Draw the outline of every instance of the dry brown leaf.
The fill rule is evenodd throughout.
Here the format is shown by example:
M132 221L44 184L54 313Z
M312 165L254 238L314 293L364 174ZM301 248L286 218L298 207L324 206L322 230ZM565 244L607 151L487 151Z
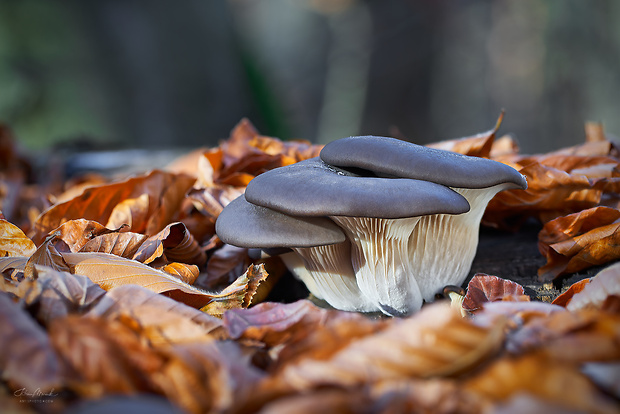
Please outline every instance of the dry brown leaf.
M203 307L213 300L221 300L225 302L226 298L206 292L184 282L170 274L152 268L139 262L104 253L65 253L63 257L70 267L72 273L79 274L86 276L106 290L119 286L129 284L136 284L147 288L157 293L164 293L174 299L179 300L193 307Z
M15 256L30 256L36 251L36 247L33 241L25 235L21 229L9 222L3 219L0 219L0 257Z
M251 366L247 357L243 355L238 345L232 342L211 341L198 343L176 344L171 347L161 349L162 353L169 356L170 361L155 378L168 398L188 412L198 414L208 412L224 412L232 405L235 400L246 397L247 390L263 376Z
M490 405L487 401L472 393L464 391L458 382L441 378L424 380L412 379L389 381L382 381L370 385L369 391L374 401L373 409L381 413L422 413L445 414L474 414L485 412Z
M539 243L539 249L546 258L548 262L538 270L539 280L545 282L550 281L563 274L572 273L594 266L603 264L620 259L620 218L609 224L605 224L608 218L613 220L615 216L602 217L599 221L600 226L589 229L592 222L575 231L576 235L571 237L567 234L559 233L553 234L553 227L563 227L563 222L573 222L581 219L582 214L578 213L574 215L557 219L558 221L551 222L550 229L544 228L542 237ZM586 219L596 217L596 212L602 212L601 216L605 216L606 208L600 207L594 210L588 210L582 215Z
M189 264L194 264L200 266L206 262L206 255L193 236L187 229L183 223L177 222L168 225L161 231L145 240L140 246L134 254L133 259L141 262L147 264L151 263L158 258L163 256L166 260L177 261Z
M83 219L92 220L102 223L107 223L113 211L118 204L126 200L134 199L146 194L149 199L146 215L149 219L139 228L132 227L132 231L139 233L154 234L161 230L172 221L177 213L185 194L193 185L195 178L179 174L174 174L155 170L148 174L131 178L121 182L87 188L81 195L62 203L56 204L45 211L37 218L33 239L35 243L41 240L51 231L57 228L66 221L74 219Z
M540 315L532 317L508 337L506 347L509 352L521 354L534 351L545 354L550 358L570 364L579 364L587 362L602 361L609 362L620 359L620 315L613 314L591 309L586 309L575 312L555 312L545 317Z
M534 162L522 168L517 168L521 174L525 175L528 183L528 190L511 190L501 192L490 201L482 221L487 225L503 228L510 228L510 221L516 217L523 221L526 217L535 217L544 223L560 216L574 213L598 205L604 192L604 181L592 182L582 175L576 175Z
M418 313L407 319L393 319L388 327L380 332L357 339L327 358L307 358L285 365L278 373L278 378L289 387L300 390L326 385L348 386L383 380L414 377L422 378L452 375L468 370L493 357L502 344L504 337L504 324L498 322L491 328L480 327L461 317L460 313L444 303L427 306Z
M552 304L565 307L571 301L573 296L578 293L582 291L583 289L591 280L590 278L586 278L574 283L565 291L561 294L556 297L552 302Z
M468 137L432 143L427 145L428 147L450 151L460 153L465 155L489 158L493 146L496 133L500 126L505 112L502 111L493 129Z
M600 392L575 366L550 359L546 354L538 353L530 353L516 357L504 357L492 363L485 369L464 383L464 387L466 391L474 392L497 403L505 403L516 396L521 395L531 395L554 406L591 413L617 413L617 408L614 402Z
M107 320L115 320L120 318L124 315L129 315L134 321L140 325L143 335L153 344L168 343L181 343L193 341L203 341L207 337L216 333L222 325L222 321L205 313L142 287L134 285L125 285L112 288L85 316L103 318Z
M174 262L168 264L161 268L161 270L174 276L186 283L190 284L194 284L199 275L199 268L195 265L191 265L183 263Z
M467 288L467 292L463 300L462 307L469 312L473 312L482 308L484 303L498 301L530 301L529 296L525 295L524 288L516 282L481 273L477 273L469 282Z
M221 317L226 310L238 308L247 308L252 304L252 300L257 291L260 284L266 279L268 275L262 263L257 265L250 265L244 274L240 276L230 285L218 294L212 295L213 300L201 308L201 310L211 315L217 316Z
M166 359L147 345L141 338L139 333L121 321L69 316L70 317L52 320L49 330L50 339L56 351L70 369L68 386L83 397L98 397L113 393L160 392L153 379L166 363Z
M143 243L147 240L148 236L142 234L130 232L115 232L113 233L103 234L93 238L76 252L98 252L111 254L126 258L132 258Z
M262 266L252 266L231 285L219 293L213 293L207 292L186 283L170 274L152 268L139 262L104 253L65 253L63 257L69 265L72 273L85 275L104 289L108 290L116 286L131 284L136 284L158 293L163 293L167 296L196 308L200 308L211 315L220 316L227 309L250 306L251 299L260 283L267 275Z
M597 275L590 279L590 283L585 284L581 291L575 293L566 306L569 310L573 311L588 307L600 308L608 297L614 295L620 296L620 263L616 263L600 271Z
M57 271L68 271L69 267L60 253L56 249L53 243L59 234L56 232L46 238L46 239L30 257L27 262L24 269L24 276L28 278L36 278L35 265L47 266Z
M3 380L8 381L13 391L25 388L32 393L39 389L44 392L60 388L64 381L63 366L51 345L48 337L44 330L22 309L10 299L8 295L0 292L0 347L0 368Z
M78 252L90 241L98 236L121 231L122 229L113 230L106 227L95 221L82 219L76 219L74 220L70 220L62 224L55 232L57 236L54 242L56 249L62 251L66 251L65 245L72 252ZM65 246L60 245L61 240Z
M248 249L236 247L231 245L224 245L212 254L207 264L205 275L199 279L199 285L209 289L214 289L220 286L229 284L233 280L245 269L250 265L252 261L248 255Z
M150 199L149 194L142 194L135 198L128 198L118 203L112 210L106 223L106 227L117 228L125 225L137 232L146 231L147 224L149 217L149 210Z
M37 312L37 318L47 324L53 319L63 317L69 314L81 314L87 311L92 307L105 295L105 291L85 276L71 274L54 270L50 268L37 265L36 267L38 276L37 282L40 287L40 293L36 300L39 305ZM28 302L31 305L35 298L31 298ZM27 282L26 280L20 283Z

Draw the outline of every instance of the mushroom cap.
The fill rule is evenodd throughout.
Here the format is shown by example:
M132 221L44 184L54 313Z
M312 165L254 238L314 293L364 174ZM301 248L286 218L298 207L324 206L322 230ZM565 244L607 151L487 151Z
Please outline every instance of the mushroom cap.
M342 229L329 219L322 217L294 217L256 205L248 203L242 194L226 206L217 218L216 225L216 233L223 242L239 247L260 248L293 247L310 247L340 243L346 239Z
M516 188L527 189L527 183L524 177L513 168L499 162L483 158L468 156L448 151L431 148L392 138L373 136L358 136L345 138L333 141L324 146L319 157L326 163L343 168L363 168L379 174L429 181L451 187L466 188L486 188L502 183L513 183Z
M333 216L370 217L392 219L419 216L431 214L460 214L469 211L469 204L465 198L448 187L430 182L411 179L390 179L361 176L326 164L317 157L268 171L254 178L246 187L245 198L251 203L296 216Z

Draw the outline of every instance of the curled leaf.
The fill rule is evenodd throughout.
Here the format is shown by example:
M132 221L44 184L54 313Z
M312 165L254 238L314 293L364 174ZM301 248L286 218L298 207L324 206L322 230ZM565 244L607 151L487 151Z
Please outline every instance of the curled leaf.
M618 411L616 405L591 384L589 380L572 365L550 360L547 355L539 353L532 353L517 357L505 357L493 362L485 369L465 382L465 390L476 393L498 403L504 403L516 396L523 394L533 396L553 406L567 410L577 410L581 412L602 413L613 413Z
M19 256L30 256L36 251L36 247L33 241L25 235L21 229L9 222L3 219L0 219L0 257L12 256L10 257Z
M452 375L471 368L492 357L502 344L504 336L504 324L498 323L492 328L485 328L474 325L445 303L428 306L412 317L401 320L393 320L389 327L373 335L369 335L353 341L345 347L327 358L303 359L294 364L289 364L283 367L280 375L285 384L296 389L302 389L330 384L343 386L390 379L414 377L423 378Z
M108 320L122 319L123 315L128 315L139 324L145 337L149 338L152 343L173 343L193 341L201 341L218 329L222 324L221 320L181 303L142 287L134 285L123 285L112 288L85 316L102 318Z
M549 281L564 274L576 272L597 265L601 265L620 258L620 211L604 207L598 207L567 216L558 218L546 224L539 236L539 249L548 261L538 272L540 281Z
M148 198L148 205L142 205L147 211L139 210L138 214L143 215L148 219L140 220L140 228L133 227L132 232L154 234L161 230L172 221L177 213L186 192L193 184L195 179L186 175L169 173L155 170L146 175L130 178L125 181L86 188L83 193L76 197L62 203L56 204L45 211L38 217L35 223L35 234L32 239L36 242L42 240L47 233L57 228L66 221L74 219L85 219L92 220L102 223L107 223L117 205L126 200L136 199L146 194Z
M481 309L485 302L503 301L529 301L529 296L525 295L524 288L516 282L489 275L478 273L468 282L467 292L463 301L463 308L468 311L472 312Z
M143 242L134 254L133 259L147 264L164 255L166 259L200 266L206 262L206 255L190 232L187 229L183 223L177 222L168 225L161 231L155 235L150 237Z
M0 293L0 338L0 368L3 374L3 379L8 380L14 390L25 388L31 390L41 389L43 392L60 388L64 381L62 364L51 345L46 333L33 319L4 293Z
M602 270L586 284L584 285L582 290L574 294L572 298L565 307L570 310L575 310L590 307L600 308L608 297L615 295L620 296L620 263L617 263Z

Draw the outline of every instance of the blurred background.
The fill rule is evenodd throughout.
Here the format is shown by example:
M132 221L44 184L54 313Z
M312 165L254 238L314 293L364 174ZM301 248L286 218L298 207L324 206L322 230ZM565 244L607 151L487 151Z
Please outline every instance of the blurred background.
M543 152L582 142L584 121L601 121L608 132L620 134L620 1L470 0L451 1L411 0L188 0L177 2L153 0L0 0L0 121L11 125L23 148L43 152L50 148L108 149L130 148L165 149L217 145L244 116L263 134L285 139L301 138L320 143L351 135L371 134L393 136L421 144L490 130L502 109L507 110L500 133L513 133L524 153Z

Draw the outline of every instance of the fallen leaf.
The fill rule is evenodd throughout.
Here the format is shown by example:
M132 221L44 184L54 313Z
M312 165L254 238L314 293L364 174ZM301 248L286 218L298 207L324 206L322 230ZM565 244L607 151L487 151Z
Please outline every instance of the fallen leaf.
M212 301L203 306L201 310L215 316L222 316L226 310L237 308L247 308L252 304L252 300L257 291L260 284L266 279L268 275L262 263L257 265L250 265L244 274L240 276L234 282L219 293L212 295Z
M30 256L36 251L36 247L33 241L25 235L21 229L9 222L3 219L0 219L0 257L13 256Z
M141 340L139 333L120 321L112 321L103 319L69 316L65 318L54 319L49 328L49 336L54 349L70 369L68 387L82 396L92 398L114 393L124 394L141 392L160 393L160 389L154 381L155 374L161 371L167 360Z
M150 195L145 193L133 198L128 198L116 204L110 214L105 227L116 228L126 225L136 232L146 231L147 225L149 219L150 203Z
M25 389L29 392L33 392L38 389L45 392L55 389L60 389L64 381L63 366L51 345L46 332L22 309L10 299L6 293L0 293L0 338L0 368L3 380L8 382L13 390Z
M208 412L224 412L238 399L247 398L248 390L263 376L250 363L237 344L232 342L205 341L182 344L176 344L171 347L162 348L161 352L169 357L169 361L155 378L167 397L188 412L198 414Z
M573 365L551 360L546 354L536 353L530 353L516 357L504 357L497 360L464 383L465 390L477 393L497 403L504 403L518 395L531 395L555 406L591 413L617 413L617 408L616 404L594 387L590 381Z
M184 263L173 262L165 265L161 270L176 277L182 281L191 285L195 282L199 275L199 268L195 265L191 265Z
M206 255L193 236L187 229L183 223L178 222L176 223L168 224L163 230L145 240L140 246L132 258L146 264L153 262L156 259L163 256L170 261L177 261L189 264L194 264L200 266L206 262Z
M474 136L437 142L429 144L426 146L433 148L460 153L465 155L489 158L493 146L496 133L500 126L505 112L502 111L493 129L485 132L474 135Z
M590 278L586 278L574 283L565 291L561 294L556 297L552 302L552 304L565 307L571 301L573 296L577 293L581 292L583 289L591 280Z
M393 319L388 327L373 335L365 336L353 341L337 352L326 357L301 359L294 364L288 363L277 374L283 383L294 389L301 390L324 385L334 385L347 386L382 380L416 377L421 378L452 375L468 370L493 357L500 348L504 338L504 324L498 322L494 327L486 328L480 327L461 317L460 313L445 303L426 306L418 313L406 319Z
M94 252L107 253L126 258L133 258L138 250L148 238L148 236L142 234L130 232L114 232L95 236L78 250L72 252Z
M93 239L99 236L117 232L121 229L115 230L110 229L95 221L82 219L77 219L73 220L70 220L62 224L55 232L58 235L54 241L56 248L62 250L62 248L58 246L58 242L61 241L68 247L71 252L78 252L88 243Z
M473 312L482 308L485 302L503 301L528 301L531 299L525 293L524 288L516 282L485 274L477 273L469 282L467 288L467 292L463 300L463 308L469 312Z
M179 300L193 307L202 307L214 300L226 301L226 298L206 292L184 282L170 274L152 268L139 262L104 253L66 253L62 256L71 268L71 273L80 274L86 276L106 290L122 285L135 284L145 287L157 293L165 293L174 299Z
M567 309L573 311L588 307L600 308L608 297L614 295L620 296L620 262L610 266L602 270L590 279L590 283L585 284L581 290L573 295L571 300L566 305Z
M154 234L160 231L173 220L186 192L190 189L194 182L195 178L180 174L176 174L155 170L148 174L132 178L119 182L86 188L82 194L68 201L54 205L42 213L35 222L35 232L33 238L35 242L42 240L51 231L57 228L66 221L74 219L85 219L92 220L102 223L107 223L115 207L123 201L137 198L146 193L149 198L148 209L145 216L149 218L141 228L132 228L132 232Z
M620 258L620 221L597 228L579 236L549 245L547 249L542 249L547 259L547 263L538 270L539 280L543 282L548 282L564 274L574 273L587 268L611 262Z
M518 171L526 177L529 187L525 190L512 190L499 192L489 203L483 218L483 224L500 228L515 228L510 224L517 219L523 221L529 217L534 217L544 223L559 217L597 206L601 200L605 189L604 182L600 181L592 182L582 175L572 174L537 162L533 162L521 168L517 167Z
M30 257L27 262L24 269L24 276L28 278L36 278L35 268L34 265L39 265L46 266L58 271L68 271L69 268L63 257L56 249L53 243L59 233L54 233L49 236L46 239Z
M123 285L112 288L85 316L111 320L121 319L123 315L129 315L135 322L139 324L144 335L154 344L199 341L215 333L222 325L222 321L196 309L137 285Z
M233 280L245 269L250 265L252 261L248 255L248 249L229 245L224 245L213 253L209 259L204 276L199 279L198 284L208 289L214 289L220 286L229 284Z
M540 281L548 281L567 273L573 273L595 265L601 265L610 261L620 258L620 250L614 247L620 243L620 210L600 206L562 217L560 217L545 224L539 235L539 251L547 258L547 263L538 270Z

